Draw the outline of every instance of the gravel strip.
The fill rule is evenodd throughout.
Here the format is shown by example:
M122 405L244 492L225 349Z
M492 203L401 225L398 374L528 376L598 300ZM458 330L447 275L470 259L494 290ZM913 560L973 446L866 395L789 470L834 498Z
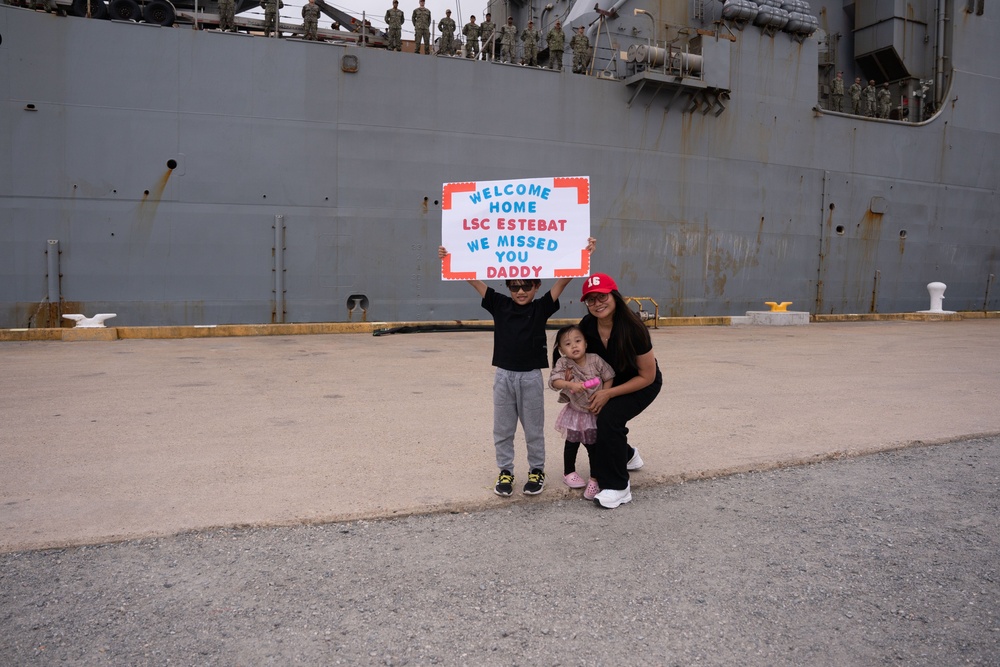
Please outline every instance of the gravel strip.
M985 438L766 472L636 490L633 504L605 512L586 502L540 498L497 510L285 528L226 529L97 546L0 554L0 665L738 665L1000 665L1000 438Z

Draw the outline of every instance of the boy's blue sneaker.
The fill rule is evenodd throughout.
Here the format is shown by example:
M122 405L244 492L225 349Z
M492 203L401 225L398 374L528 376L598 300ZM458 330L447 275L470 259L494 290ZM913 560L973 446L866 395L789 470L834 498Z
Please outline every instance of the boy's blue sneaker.
M494 490L497 495L504 496L511 496L513 491L514 476L509 470L502 470L498 477Z
M536 468L531 470L528 476L528 480L523 487L523 493L529 495L535 495L540 494L544 486L545 474L541 469Z

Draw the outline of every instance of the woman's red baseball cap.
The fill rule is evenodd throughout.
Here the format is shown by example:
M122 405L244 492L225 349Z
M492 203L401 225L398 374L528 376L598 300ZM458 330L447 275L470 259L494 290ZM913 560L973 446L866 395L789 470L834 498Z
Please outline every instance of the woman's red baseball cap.
M583 284L582 293L583 297L591 293L598 293L607 294L617 290L618 288L613 278L606 274L600 273L595 273L588 278Z

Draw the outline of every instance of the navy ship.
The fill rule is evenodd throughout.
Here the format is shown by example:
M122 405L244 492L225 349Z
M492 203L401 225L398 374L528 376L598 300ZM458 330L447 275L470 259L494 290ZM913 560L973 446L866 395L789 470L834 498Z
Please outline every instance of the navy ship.
M495 22L533 23L544 35L560 19L567 37L563 71L553 70L544 38L537 67L385 50L382 28L361 19L324 22L321 41L301 40L292 24L281 38L264 38L259 20L241 19L239 33L219 32L215 1L185 5L167 0L72 0L65 16L4 5L0 11L0 328L59 327L66 313L116 312L119 326L351 321L422 322L479 318L484 314L466 286L441 280L442 185L451 182L589 176L591 233L599 240L592 268L615 276L624 295L655 299L661 316L741 315L770 301L791 301L792 309L816 314L918 311L928 306L928 282L944 282L948 310L997 310L1000 257L1000 6L980 0L575 0L490 2ZM838 71L848 87L857 79L889 91L892 98L871 115L833 94ZM573 73L569 37L581 25L591 45L583 72ZM584 313L572 286L563 298L566 318Z

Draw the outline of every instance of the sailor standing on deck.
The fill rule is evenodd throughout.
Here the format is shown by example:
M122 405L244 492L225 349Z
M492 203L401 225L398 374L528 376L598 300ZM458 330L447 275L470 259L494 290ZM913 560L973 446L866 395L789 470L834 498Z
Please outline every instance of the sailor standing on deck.
M868 85L864 90L862 95L864 102L864 115L867 117L876 117L876 90L874 80L870 80Z
M474 15L472 15L469 22L463 28L463 34L466 39L466 58L470 58L474 59L478 57L479 51L479 44L480 26L476 24Z
M278 10L284 6L282 0L260 0L260 5L265 11L264 27L265 33L265 37L270 37L271 32L274 31L277 37L281 37L280 31L277 27L277 22Z
M420 44L422 40L424 44L424 54L430 55L430 48L429 29L432 21L431 10L424 8L425 0L419 0L419 7L412 12L411 19L414 26L415 40L415 53L420 53Z
M439 45L438 53L453 56L455 53L455 37L456 23L451 17L451 9L446 9L446 17L439 22L438 28L441 34Z
M508 17L506 25L502 27L500 31L501 37L501 62L506 63L513 63L516 55L517 29L513 21L513 17Z
M236 32L235 21L235 0L220 0L219 5L220 22L219 23L219 30L222 31Z
M849 89L849 93L852 103L852 113L856 115L860 115L862 90L861 81L860 77L856 77L855 81Z
M385 20L388 25L387 35L388 39L387 50L401 52L401 28L406 19L403 11L398 9L398 0L393 0L391 9L387 10Z
M303 20L304 39L316 41L318 37L318 22L320 14L320 8L315 4L315 0L308 0L307 4L303 5L301 11L304 21Z
M832 97L831 109L838 112L842 112L842 103L844 95L844 91L843 72L837 72L836 76L832 83L831 90L831 99Z
M546 39L549 51L549 68L561 71L563 68L563 57L565 42L565 36L560 22L557 18L553 27L547 34Z
M526 28L521 34L521 40L523 43L523 53L522 64L530 66L538 66L538 62L537 58L538 52L538 44L541 38L540 32L534 28L533 21L529 21Z
M573 37L570 44L573 54L573 73L579 73L586 74L587 64L590 48L589 40L584 33L584 26L578 26L577 33Z
M891 104L892 98L888 82L884 82L883 87L879 89L877 94L878 106L878 117L884 119L889 119L891 111Z
M495 59L495 36L496 28L495 24L491 19L491 14L487 13L484 20L480 25L480 33L482 48L482 59L491 61Z

